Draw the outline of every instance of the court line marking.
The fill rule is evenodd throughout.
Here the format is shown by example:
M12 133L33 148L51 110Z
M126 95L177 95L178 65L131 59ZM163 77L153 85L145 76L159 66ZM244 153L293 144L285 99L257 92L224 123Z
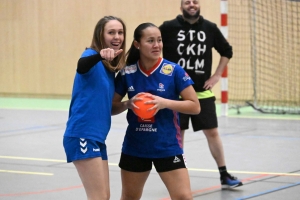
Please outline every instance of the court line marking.
M299 185L300 185L300 182L297 182L293 184L290 184L280 187L269 190L262 192L258 193L243 197L238 198L235 200L243 200L252 198L264 195L270 193L275 192L280 190L285 189Z
M45 126L36 126L21 128L22 129L8 130L0 131L0 134L14 133L24 131L33 131L37 130L46 129L50 131L55 130L59 130L62 128L58 125L51 125L47 126L47 125Z
M0 197L3 196L20 196L29 195L40 194L49 193L63 191L76 189L81 188L83 188L83 185L79 185L77 186L73 186L66 188L61 188L50 190L45 190L33 192L29 192L17 193L1 194L0 193Z
M7 159L28 160L36 161L53 162L66 162L66 160L53 159L37 158L22 157L12 156L0 156L0 158ZM300 174L281 173L267 172L259 172L239 171L229 171L234 173L251 174L262 174L262 176L272 175L285 176L300 176ZM300 181L299 183L297 183L285 186L271 190L261 193L256 194L238 199L239 200L241 200L258 196L264 194L290 187L298 185L300 185ZM53 192L59 190L64 190L68 188L62 188L64 189L50 190L35 192L22 193L14 194L0 194L0 196L15 196L26 195L42 193ZM20 171L4 170L0 170L0 172L18 173L27 174L49 175L54 175L49 173L28 172ZM216 185L218 186L213 186L209 188L205 188L200 190L193 191L193 194L197 194L197 193L211 190L220 188L220 185ZM192 171L213 172L218 172L218 170L203 169L193 168L188 168L188 170ZM244 179L241 181L252 180L257 177L261 176L257 176L255 177L250 178L246 179ZM115 163L108 163L110 164L108 165L117 166L117 164ZM68 189L74 188L83 187L81 186L75 186Z
M239 171L229 170L230 173L234 173L247 174L255 174L270 175L287 176L300 176L300 174L286 173L270 172L259 172L243 171ZM192 168L188 168L189 171L197 171L212 172L216 172L220 173L219 172L218 170L202 169Z
M6 159L10 159L23 160L39 161L50 162L65 162L65 163L68 161L64 160L52 159L38 158L26 157L10 156L0 156L0 158Z
M67 163L67 161L65 160L54 159L36 158L25 157L11 156L1 156L0 154L0 159L9 159L22 160L39 161L48 162L52 162ZM300 174L289 173L271 172L260 172L242 171L238 171L230 170L229 172L233 173L246 174L259 174L269 175L288 176L300 176ZM219 171L217 170L206 169L192 168L188 168L189 171L194 171L211 172L215 172L219 173ZM118 164L116 163L108 163L108 165L113 166L118 166Z
M197 190L192 191L192 193L194 197L198 197L201 196L201 193L205 194L207 192L212 191L217 189L221 189L221 185L216 185L214 186L213 186ZM241 180L243 183L248 182L252 180L258 179L269 175L265 175L263 174L261 175L255 176L247 178ZM162 198L159 200L171 200L171 198L169 197L164 197L166 198Z
M253 119L259 119L274 120L293 120L297 121L295 120L299 121L300 120L300 116L299 118L296 117L292 118L294 117L284 116L280 117L274 116L239 116L233 115L229 115L226 117L233 118L238 118ZM219 116L217 117L221 117L223 116Z
M24 174L37 175L52 176L55 174L51 173L47 173L35 172L23 171L7 170L0 169L0 173L9 173L20 174Z
M70 99L68 98L57 98L59 99L47 98L43 99L37 98L26 98L4 97L0 97L1 104L0 109L24 110L30 110L53 111L69 111ZM253 109L250 105L240 109L241 114L236 114L237 109L233 108L229 108L227 117L234 118L242 118L261 119L284 120L300 120L300 117L297 117L297 114L280 114L262 113ZM221 118L220 111L221 103L216 103L217 116Z

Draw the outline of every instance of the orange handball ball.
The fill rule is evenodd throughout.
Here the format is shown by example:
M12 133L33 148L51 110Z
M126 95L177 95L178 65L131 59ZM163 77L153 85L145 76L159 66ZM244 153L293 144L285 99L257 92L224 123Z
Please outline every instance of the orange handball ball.
M144 98L141 100L135 101L134 104L140 109L134 108L133 109L136 115L143 119L148 119L154 116L154 114L156 110L149 110L149 111L147 110L155 105L153 104L144 104L144 102L146 102L150 100L154 100L152 98L144 96L147 94L149 94L150 93L146 93L138 96L140 98Z

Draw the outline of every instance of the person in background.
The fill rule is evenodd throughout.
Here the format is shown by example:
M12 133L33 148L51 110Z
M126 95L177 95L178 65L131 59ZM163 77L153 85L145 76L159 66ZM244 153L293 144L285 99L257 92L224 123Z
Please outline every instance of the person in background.
M222 142L218 130L218 124L215 103L215 96L211 90L216 83L220 80L221 75L233 54L231 47L215 24L203 18L200 14L200 6L198 0L181 0L181 4L180 9L182 13L172 20L164 21L160 27L162 38L164 44L163 57L182 66L195 83L193 86L196 92L202 109L199 115L192 115L184 113L180 113L180 124L182 139L184 143L185 130L189 129L189 122L190 118L194 132L202 130L206 137L211 153L217 164L220 174L221 185L223 189L237 187L243 185L241 181L229 174L226 167ZM212 70L212 51L213 47L219 53L220 59L215 73L211 74Z
M112 100L114 93L114 85L115 73L125 66L125 44L126 28L124 23L120 18L112 16L106 16L99 20L95 27L91 45L82 54L77 66L77 72L75 76L70 107L69 111L69 115L63 140L63 144L68 162L73 162L77 170L83 184L88 200L107 200L110 198L109 177L107 150L105 141L111 126L111 116Z
M189 174L186 165L181 142L178 112L189 114L198 114L200 111L200 105L195 92L192 86L193 82L186 72L178 65L160 57L163 45L159 28L151 23L142 23L134 30L134 40L130 48L127 53L126 67L119 72L116 78L115 85L115 94L113 100L113 115L118 114L128 109L127 116L128 125L124 139L119 166L121 168L122 188L121 200L137 200L141 198L144 186L152 168L152 163L169 192L171 199L193 199L190 184ZM140 95L146 93L151 93L145 96L153 99L146 102L148 104L155 104L149 109L157 111L151 119L143 119L134 114L132 109L137 107L134 103L142 99ZM127 94L129 100L122 101L123 97ZM179 101L179 95L184 99Z

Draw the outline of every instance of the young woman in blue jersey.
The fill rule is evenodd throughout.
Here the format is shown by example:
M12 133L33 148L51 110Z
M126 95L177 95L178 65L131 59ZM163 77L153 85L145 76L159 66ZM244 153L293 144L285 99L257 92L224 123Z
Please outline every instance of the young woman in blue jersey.
M115 73L125 66L125 54L123 51L125 44L126 28L124 22L119 18L112 16L106 16L98 21L95 27L92 42L90 47L85 49L78 62L77 71L75 76L69 113L69 117L64 136L63 143L67 158L67 162L73 162L77 170L82 182L89 200L106 200L110 198L108 161L105 141L111 126L111 114L112 100L114 93L114 85Z
M113 100L113 107L112 114L118 114L128 109L127 116L128 125L122 148L122 152L119 165L121 169L122 185L122 200L136 200L141 198L144 185L150 173L153 164L167 188L172 199L192 199L189 176L185 163L185 159L183 155L179 123L178 112L190 114L198 114L200 111L200 105L195 92L192 86L193 82L184 70L178 65L160 57L163 46L160 30L153 23L142 23L134 30L134 40L127 54L126 64L127 66L118 73L115 83L115 94ZM147 102L155 105L150 109L156 109L156 114L151 118L146 120L142 119L135 115L132 109L135 105L134 102L140 100L139 93L148 92L151 100ZM122 102L123 97L127 94L129 100ZM179 101L179 95L183 97L183 101Z

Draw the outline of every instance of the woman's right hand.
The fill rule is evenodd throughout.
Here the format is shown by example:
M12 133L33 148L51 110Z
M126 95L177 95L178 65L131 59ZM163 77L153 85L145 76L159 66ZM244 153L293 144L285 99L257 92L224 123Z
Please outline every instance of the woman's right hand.
M120 49L116 51L114 49L108 48L104 48L106 49L102 49L100 52L101 57L105 59L106 60L111 61L122 52L124 51L121 49Z
M128 109L132 109L133 111L133 108L139 108L133 103L136 101L141 100L143 99L137 96L139 96L144 93L139 93L137 94L133 97L127 101L127 107Z
M153 106L148 110L155 110L154 116L160 109L161 109L165 108L164 104L165 100L164 98L154 95L148 93L144 96L151 98L149 99L153 99L148 101L147 100L146 104L153 104ZM128 100L127 105L128 108L133 110L133 108L138 108L134 103L135 101L142 100L142 97L139 96L146 93L142 92L135 95L135 96Z

